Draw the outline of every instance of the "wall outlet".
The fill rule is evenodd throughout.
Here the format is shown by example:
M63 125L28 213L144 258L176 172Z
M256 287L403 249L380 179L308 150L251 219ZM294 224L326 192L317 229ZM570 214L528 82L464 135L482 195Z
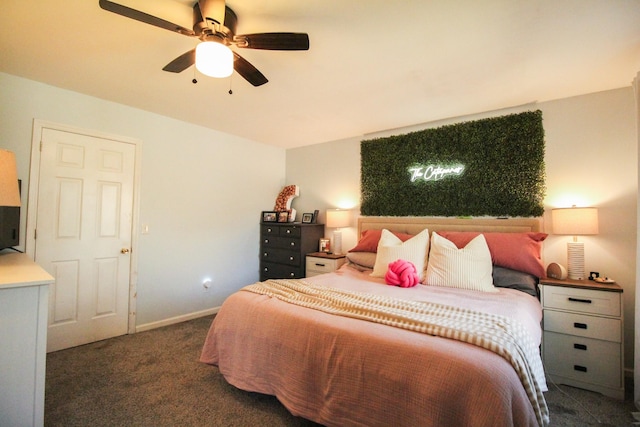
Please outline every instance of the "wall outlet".
M210 289L213 283L213 280L211 279L205 279L202 284L204 291L204 292L208 292Z

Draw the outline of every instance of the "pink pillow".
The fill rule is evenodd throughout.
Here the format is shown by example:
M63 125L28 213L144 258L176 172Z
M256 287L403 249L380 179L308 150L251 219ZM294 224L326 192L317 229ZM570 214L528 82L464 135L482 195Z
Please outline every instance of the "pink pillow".
M540 278L546 275L545 269L541 259L542 242L547 238L548 234L536 232L514 233L489 232L485 233L474 232L443 231L439 231L438 234L454 243L459 248L463 248L475 237L480 234L484 235L491 254L493 264L503 267L528 273Z
M382 230L376 230L370 229L363 232L361 238L355 247L348 251L350 252L377 252L378 243L381 237ZM406 241L415 236L414 235L402 233L393 232L402 242Z
M385 276L385 280L387 284L402 287L411 287L415 286L419 283L420 279L417 273L416 268L411 262L400 259L393 262L389 263L387 272Z

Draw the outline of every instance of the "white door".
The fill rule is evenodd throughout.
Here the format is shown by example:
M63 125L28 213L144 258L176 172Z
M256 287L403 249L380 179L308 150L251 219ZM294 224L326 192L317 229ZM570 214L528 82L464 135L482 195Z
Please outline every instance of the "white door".
M50 291L48 340L47 351L54 351L125 334L128 330L130 255L132 232L133 194L136 150L134 144L48 128L43 128L41 140L35 244L35 261L53 275L56 280Z

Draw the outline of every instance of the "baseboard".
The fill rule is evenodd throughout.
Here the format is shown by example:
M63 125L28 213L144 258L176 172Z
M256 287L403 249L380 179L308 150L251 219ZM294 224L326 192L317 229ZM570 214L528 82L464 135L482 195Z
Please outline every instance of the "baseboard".
M150 330L183 322L215 314L219 311L220 307L216 307L204 310L174 317L158 321L136 326L135 330L136 333Z

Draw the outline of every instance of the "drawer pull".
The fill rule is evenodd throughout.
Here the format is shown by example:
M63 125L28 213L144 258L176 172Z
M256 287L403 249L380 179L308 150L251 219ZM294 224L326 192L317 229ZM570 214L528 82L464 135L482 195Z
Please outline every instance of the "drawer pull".
M291 255L289 258L290 261L293 261L294 259L293 255L292 257Z
M586 367L579 365L574 365L574 370L587 373L587 367Z
M315 263L316 266L321 267L325 267L325 264L319 263Z
M265 257L269 256L268 255L268 253L266 252L262 255Z
M587 324L584 323L574 322L574 327L580 329L587 329Z
M291 242L290 245L290 246L294 247L292 246L295 246L295 242Z
M568 297L568 300L572 302L576 302L585 303L589 304L593 302L591 301L593 300Z
M264 241L265 244L268 244L269 242L268 238L267 240L266 238Z
M587 346L583 344L580 344L574 343L574 349L583 350L587 351Z
M272 232L272 228L267 228L267 232L271 233Z
M291 272L290 274L290 278L291 276L293 278L295 275L295 273Z
M288 234L292 233L291 232L291 230L287 229L286 232Z

